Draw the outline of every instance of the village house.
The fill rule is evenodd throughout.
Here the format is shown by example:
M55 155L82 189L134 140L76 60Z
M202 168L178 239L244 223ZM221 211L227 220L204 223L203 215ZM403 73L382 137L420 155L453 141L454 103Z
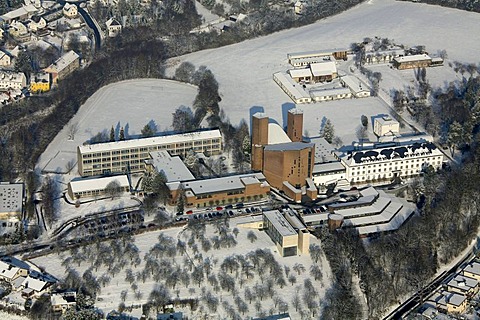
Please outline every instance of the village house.
M453 278L446 284L448 291L457 293L462 294L470 298L474 296L478 292L479 288L479 281L474 278L472 278L458 274Z
M26 25L23 23L19 21L14 20L9 26L9 27L8 31L11 36L17 40L23 42L30 40L30 34Z
M7 52L0 50L0 66L5 67L7 67L11 65L13 57Z
M76 292L74 291L67 291L63 292L56 292L51 294L50 299L52 307L53 312L58 312L64 314L67 310L71 308L75 308L76 304Z
M51 74L52 84L56 84L58 81L63 79L70 74L76 70L80 67L80 58L78 54L74 51L70 50L48 67L44 69L44 72Z
M4 15L0 16L0 19L5 23L10 24L15 20L19 21L23 21L29 18L30 18L38 12L38 10L34 5L30 4L29 5L25 5L20 8L11 11L4 14Z
M109 37L114 37L118 35L121 31L122 29L122 25L113 17L106 21L107 32Z
M0 71L0 90L6 91L7 90L13 89L17 89L21 90L27 86L26 77L24 73L19 73L3 71Z
M29 22L28 23L28 28L33 32L37 32L46 28L47 27L47 23L45 19L43 17L37 16L33 16Z
M37 73L32 75L30 82L30 92L35 93L46 92L50 90L50 74L48 73Z
M468 304L467 297L464 295L452 292L445 291L441 290L441 291L436 292L433 296L429 298L428 302L430 302L436 306L436 308L445 313L461 313L465 312Z
M480 263L474 261L470 263L462 270L462 274L467 277L473 278L479 281L480 281Z
M78 15L78 9L76 5L71 3L66 2L64 6L62 11L63 11L64 16L71 19L76 18Z

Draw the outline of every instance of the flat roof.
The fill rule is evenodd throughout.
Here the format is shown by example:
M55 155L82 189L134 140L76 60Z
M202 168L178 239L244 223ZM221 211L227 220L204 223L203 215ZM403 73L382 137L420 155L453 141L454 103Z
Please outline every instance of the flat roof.
M219 129L213 129L215 130L210 130L187 133L151 137L147 138L135 139L120 141L83 145L78 147L81 154L82 153L100 152L109 150L128 149L138 147L144 147L174 143L188 142L205 139L213 139L217 138L221 140L222 136Z
M336 162L321 163L315 164L312 172L315 177L315 174L319 174L331 172L342 171L346 171L346 169L344 165L339 161L334 161Z
M284 209L284 212L286 220L289 222L292 227L298 230L305 230L306 228L304 224L301 221L293 210L289 208L290 209Z
M158 172L163 171L167 179L167 182L180 181L186 181L195 179L194 175L193 175L184 163L179 156L171 156L168 151L164 150L158 151L150 152L151 159L147 160L146 161L152 164Z
M78 178L74 179L69 183L71 187L73 193L77 193L82 192L93 190L104 190L109 183L115 181L119 183L121 187L128 187L129 183L127 175L118 175L114 176L95 178Z
M411 55L399 57L394 58L395 61L399 63L411 62L427 60L432 60L432 59L429 55L425 54L419 54L415 55Z
M290 59L290 63L293 65L299 64L306 65L317 62L322 61L326 59L334 60L336 59L332 56L328 55L322 55L324 56L320 56L301 58L294 58Z
M265 150L272 151L286 151L297 150L301 150L314 147L314 143L294 142L289 142L285 143L282 143L270 145L265 146Z
M319 163L330 162L338 161L336 157L333 154L334 149L332 145L326 141L323 137L318 137L316 138L312 138L311 137L310 142L315 144L315 163Z
M7 212L21 212L23 205L23 184L19 183L15 183L1 182L0 185L0 213Z
M264 217L268 220L270 221L273 226L282 236L286 236L297 235L297 233L295 230L285 218L278 210L270 210L272 211L267 211L263 213Z
M395 120L390 117L386 116L382 116L384 117L379 117L375 118L375 122L377 122L382 125L389 124L399 124L399 122Z
M198 180L184 182L183 185L186 190L189 189L196 195L217 193L232 190L239 190L244 189L246 184L261 183L268 187L268 185L265 180L265 176L261 173L255 173L251 174L243 174L217 178ZM170 190L177 190L180 184L181 183L177 182L166 183Z
M291 141L290 139L281 126L276 123L269 123L268 126L268 144L270 145L284 143L290 143Z

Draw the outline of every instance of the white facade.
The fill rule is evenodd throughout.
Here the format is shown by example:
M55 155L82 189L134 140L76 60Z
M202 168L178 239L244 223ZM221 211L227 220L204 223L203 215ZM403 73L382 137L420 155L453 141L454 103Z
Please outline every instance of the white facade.
M114 37L118 35L121 31L122 29L122 25L116 20L114 18L110 18L106 23L108 34L109 37Z
M387 116L383 116L385 117L381 117L375 118L374 123L374 133L379 137L389 134L398 134L399 132L400 127L399 122Z
M0 70L0 90L17 89L22 89L26 87L26 78L25 74L21 73L5 72L1 72Z
M273 79L279 86L294 102L298 104L303 103L307 103L312 102L312 99L308 93L304 90L302 86L294 81L290 76L282 72L277 73L273 74Z
M6 52L0 51L0 66L10 66L12 61L12 60L11 56L7 53Z
M73 18L77 17L78 13L78 10L76 5L74 4L66 3L64 7L63 8L63 13L65 16L69 18Z
M414 143L413 145L357 151L339 157L346 168L346 175L348 180L352 183L364 183L377 180L386 180L396 178L407 178L417 176L427 167L431 165L436 170L441 168L443 161L443 153L432 143Z

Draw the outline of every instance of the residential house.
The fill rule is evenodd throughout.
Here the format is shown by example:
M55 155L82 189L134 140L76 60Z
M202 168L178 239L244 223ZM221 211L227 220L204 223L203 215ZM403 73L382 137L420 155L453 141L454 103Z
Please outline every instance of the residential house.
M30 92L35 93L46 92L50 90L50 74L48 73L36 73L31 77L30 84Z
M411 69L428 67L432 64L432 59L429 55L425 54L418 54L416 55L411 55L393 58L393 62L394 65L398 70Z
M63 11L64 16L71 19L74 18L76 18L78 15L78 9L76 5L72 3L68 3L67 1L64 6L62 11Z
M38 32L38 31L46 29L47 25L47 24L46 20L42 17L38 16L33 16L28 24L28 28L33 32Z
M26 25L23 23L19 21L14 20L9 26L9 27L8 31L11 36L17 40L22 42L30 40L30 34Z
M464 295L452 292L445 291L441 290L443 291L436 292L433 296L429 298L429 302L431 302L440 310L445 313L461 313L465 312L468 304L467 297Z
M56 84L58 81L63 79L76 70L80 67L80 57L75 51L71 50L58 59L51 65L43 70L47 73L51 74L52 84Z
M3 71L0 71L0 90L7 91L5 90L17 89L21 90L27 86L26 79L26 77L24 73L19 73Z
M7 52L0 50L0 66L5 67L11 66L13 57Z
M17 266L14 264L3 261L0 260L0 279L3 279L10 283L11 283L18 278L22 277L26 277L28 274L29 269L25 267L19 266Z
M470 263L462 270L462 274L467 277L473 278L479 281L480 281L480 263L475 261L474 261Z
M107 32L109 37L114 37L118 35L121 31L122 29L122 25L113 17L106 21Z
M25 5L20 8L11 11L6 13L0 17L1 20L8 24L13 23L11 22L15 20L19 21L23 21L31 17L38 12L38 10L34 5L30 4L29 5Z
M458 274L446 284L448 292L454 292L465 295L470 298L474 296L478 292L479 288L479 281L474 278L472 278Z
M68 309L73 308L75 308L76 304L76 292L74 291L66 291L64 292L56 292L51 294L50 299L53 311L56 312L65 313Z

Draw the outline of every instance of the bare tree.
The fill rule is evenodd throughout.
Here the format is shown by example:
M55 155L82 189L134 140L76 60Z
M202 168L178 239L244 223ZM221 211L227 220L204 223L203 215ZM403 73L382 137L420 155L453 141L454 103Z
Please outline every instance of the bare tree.
M78 131L79 130L79 126L77 122L70 124L67 129L67 132L68 140L73 141L75 139L75 135Z
M113 199L121 195L122 191L122 189L120 183L116 180L112 180L114 181L109 182L105 188L105 194Z

